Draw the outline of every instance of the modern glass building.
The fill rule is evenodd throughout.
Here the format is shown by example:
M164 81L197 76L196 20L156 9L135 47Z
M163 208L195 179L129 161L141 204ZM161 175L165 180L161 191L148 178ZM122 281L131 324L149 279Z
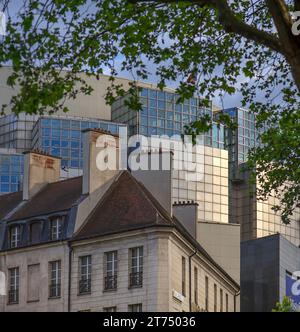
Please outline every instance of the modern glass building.
M92 128L102 129L110 132L113 134L117 134L119 130L119 127L126 127L126 125L122 124L99 120L73 117L75 118L51 117L41 117L34 125L32 133L32 148L44 151L54 156L62 157L62 167L65 169L82 169L83 162L82 158L82 135L81 131L85 129Z
M4 149L0 149L0 195L18 191L21 189L23 174L24 162L24 158L23 154L19 154L14 150Z
M19 116L13 115L15 114L11 114L0 118L0 148L13 149L17 150L15 152L21 153L31 148L32 130L35 123L38 120L39 116L35 115L31 115L19 114Z
M247 110L246 109L238 108L237 107L222 110L226 113L238 124L238 129L234 130L226 130L226 137L225 141L229 151L232 161L237 161L238 164L242 163L246 161L248 152L251 148L255 147L257 140L257 131L255 125L255 115Z
M108 121L86 118L73 117L33 116L21 114L18 117L14 115L10 115L0 118L0 194L15 192L22 188L23 161L24 159L22 152L32 149L37 149L62 158L62 170L61 174L62 178L81 175L82 171L82 138L81 131L88 128L94 128L106 130L114 134L118 133L119 127L127 127L123 124L108 122Z
M181 135L184 131L184 126L189 124L195 121L205 114L208 114L212 119L212 107L207 108L202 105L200 98L191 98L181 103L176 102L179 97L176 93L147 88L143 88L140 94L140 99L143 106L141 111L134 111L128 108L125 102L128 97L128 95L118 99L112 106L112 121L128 124L129 135L141 134L146 136L157 135L166 135L170 137L174 135ZM213 129L204 135L204 144L207 146L224 149L224 126L218 128L216 124L213 124Z

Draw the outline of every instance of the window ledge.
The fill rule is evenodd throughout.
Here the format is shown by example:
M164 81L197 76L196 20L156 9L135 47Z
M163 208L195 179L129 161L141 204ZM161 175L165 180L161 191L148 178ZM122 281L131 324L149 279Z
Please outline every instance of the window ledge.
M116 288L112 289L104 289L103 292L104 293L116 292L118 289Z
M61 299L61 296L55 296L51 297L48 297L48 300L54 300Z
M27 303L35 303L41 301L38 299L34 300L27 300Z
M143 285L135 285L133 286L129 286L128 289L136 289L143 288Z
M82 296L91 295L91 292L86 292L82 293L78 293L77 296Z

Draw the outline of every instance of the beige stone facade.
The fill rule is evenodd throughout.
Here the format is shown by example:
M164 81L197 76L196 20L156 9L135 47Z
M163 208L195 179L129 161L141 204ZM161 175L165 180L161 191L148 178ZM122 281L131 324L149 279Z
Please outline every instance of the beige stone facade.
M189 312L192 305L192 311L206 310L206 292L208 296L208 311L238 311L239 309L236 303L236 295L239 290L199 253L193 256L191 262L191 293L190 291L189 270L189 256L193 254L193 248L178 234L165 230L147 230L95 239L91 241L82 241L72 245L72 256L70 311L102 311L106 308L116 307L117 311L127 312L132 304L142 304L142 310L148 312L154 311L169 312L184 311ZM0 311L68 311L68 284L69 250L67 245L52 245L32 248L20 252L8 253L0 255L1 269L5 263L5 274L11 268L19 266L20 271L20 287L19 304L8 304L6 300ZM143 247L143 287L130 288L128 283L129 267L129 250L136 247ZM116 290L110 291L104 291L104 280L105 272L104 254L111 251L118 251L118 285ZM79 257L91 254L91 294L79 295L78 289L79 277ZM49 298L49 262L61 260L62 264L61 297L53 299ZM39 292L39 298L34 301L29 301L30 295L28 288L28 267L38 263L40 272L35 282ZM185 273L185 294L183 291L182 260L184 256L186 264ZM208 278L208 291L206 291L205 278ZM217 290L215 303L215 286ZM195 277L195 267L198 271ZM197 286L194 285L197 276ZM190 292L192 298L190 304ZM219 297L223 294L223 300Z
M19 296L19 304L9 304L8 296L2 296L2 307L0 307L0 311L9 312L17 312L38 311L55 312L67 311L67 303L68 281L67 277L68 265L68 248L67 244L50 244L48 245L38 246L25 249L15 250L10 252L0 253L0 270L6 274L6 281L7 295L8 293L9 282L8 278L10 269L18 267L20 275ZM52 299L49 298L49 263L52 261L58 261L59 259L62 263L61 297ZM29 267L37 264L38 272L32 281L36 287L38 294L34 300L30 300L32 291L29 286Z

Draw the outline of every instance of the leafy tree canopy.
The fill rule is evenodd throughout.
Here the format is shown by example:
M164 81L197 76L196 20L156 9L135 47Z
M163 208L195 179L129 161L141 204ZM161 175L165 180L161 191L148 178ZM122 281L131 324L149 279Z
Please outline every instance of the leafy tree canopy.
M294 209L299 206L300 188L300 142L299 127L300 111L299 102L300 80L300 36L297 32L299 16L290 13L300 11L300 0L214 0L166 1L76 0L25 0L21 1L0 0L1 8L8 16L7 36L3 37L0 52L0 64L11 64L13 70L7 82L11 86L20 86L20 93L12 98L10 106L15 114L22 112L38 114L60 110L69 111L64 105L65 100L76 97L78 92L90 94L92 89L78 73L83 72L89 75L99 75L105 67L110 69L112 74L112 86L107 92L107 101L112 103L116 96L124 95L124 90L113 81L119 70L131 71L137 80L146 80L154 69L158 87L162 88L175 79L180 82L178 86L179 101L196 93L203 98L203 103L215 96L224 96L238 93L242 94L242 105L257 115L258 128L267 128L262 135L263 146L250 154L250 166L256 165L256 173L261 184L258 196L264 198L272 191L281 199L281 205L274 208L282 212L283 221L287 223ZM202 119L192 124L186 132L196 134L208 128L207 122ZM132 97L129 102L134 109L140 106L134 81L130 90ZM116 68L116 59L122 58L121 68ZM192 76L196 81L191 85L185 78ZM220 121L232 125L224 114Z
M293 307L292 300L291 302L290 298L285 296L282 301L283 302L277 302L275 309L272 310L272 312L295 312L294 308Z

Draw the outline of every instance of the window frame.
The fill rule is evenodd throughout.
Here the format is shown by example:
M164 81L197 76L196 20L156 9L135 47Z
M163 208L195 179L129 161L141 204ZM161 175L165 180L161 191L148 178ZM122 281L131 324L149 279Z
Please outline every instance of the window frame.
M194 301L196 305L197 303L197 306L199 302L198 295L198 269L195 265L194 270Z
M50 299L57 298L61 298L61 286L62 282L61 281L62 271L62 267L61 260L56 260L54 261L50 261L49 264L49 297ZM52 295L52 292L54 286L55 291L55 295ZM54 266L55 268L55 269L53 268ZM52 276L55 275L54 277ZM52 282L55 281L54 283Z
M92 272L92 256L90 255L79 256L79 275L78 282L79 280L78 287L78 294L80 295L91 294L91 290ZM82 284L85 283L86 290L82 290ZM87 261L87 262L83 264L84 259L88 260ZM82 274L84 268L86 271Z
M41 240L42 226L40 221L32 221L31 223L30 221L29 228L29 240L30 244L36 244L40 242ZM39 228L39 236L38 241L34 242L32 240L32 227L34 226L38 226Z
M205 309L208 313L209 311L209 280L208 276L205 276Z
M8 287L8 304L11 305L15 304L19 304L19 299L20 279L20 271L19 267L13 267L8 269L9 279L8 277L9 282ZM12 296L15 299L13 300L12 301ZM14 275L13 273L14 271ZM13 283L12 281L13 279Z
M128 307L128 312L143 312L143 304L141 303L136 303L134 304L129 304ZM139 310L134 310L134 309L138 309Z
M183 296L185 297L186 295L186 259L183 255L181 260L182 276L182 286L181 291Z
M142 246L137 246L139 247L134 247L129 249L129 253L130 253L129 257L130 261L129 276L129 288L136 288L143 287L143 280L144 260L144 247Z
M119 251L115 250L113 251L105 252L104 255L104 283L104 289L105 291L116 290L117 288L118 265L118 252ZM111 270L109 267L110 262L111 264ZM110 257L111 254L111 259Z
M220 288L220 312L223 312L224 308L223 307L223 290L224 289Z
M11 249L19 247L21 242L21 226L19 225L12 225L9 230L9 245ZM17 230L17 234L13 234L13 230ZM14 246L13 244L14 242Z
M117 312L117 306L111 306L109 307L103 307L103 312Z
M64 218L59 216L55 217L52 217L50 220L50 241L57 241L62 239L62 232L63 222ZM53 229L55 230L53 233ZM54 235L55 233L55 237Z
M217 285L218 284L214 283L214 312L217 312Z

